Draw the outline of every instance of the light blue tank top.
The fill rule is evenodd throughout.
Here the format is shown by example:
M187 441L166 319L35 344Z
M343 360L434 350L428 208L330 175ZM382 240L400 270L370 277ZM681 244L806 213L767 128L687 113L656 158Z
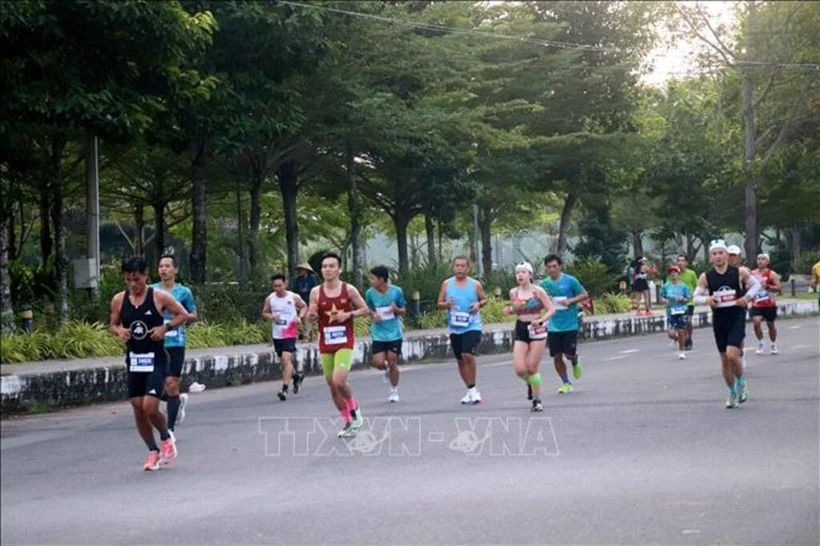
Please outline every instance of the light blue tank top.
M448 311L448 329L450 333L457 334L462 334L469 331L482 331L482 321L480 312L472 314L469 310L472 305L478 302L478 298L476 282L474 279L468 277L466 286L457 286L454 276L446 280L447 284L445 299L448 301L452 298L455 302L455 306L453 310Z

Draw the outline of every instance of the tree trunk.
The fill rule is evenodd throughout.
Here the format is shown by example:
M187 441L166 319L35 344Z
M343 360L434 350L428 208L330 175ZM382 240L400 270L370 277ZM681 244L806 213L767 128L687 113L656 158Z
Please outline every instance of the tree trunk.
M436 253L435 226L433 218L429 214L425 214L424 217L427 248L427 260L428 264L434 264L437 262Z
M558 255L563 257L566 252L567 246L567 233L569 226L573 209L578 200L578 196L571 192L567 196L560 216L559 231L557 242L555 250Z
M52 141L51 168L52 193L51 206L51 222L54 229L55 238L54 257L54 271L57 288L57 305L58 323L62 326L68 321L68 259L66 245L67 234L64 223L63 212L63 189L61 171L62 156L66 145L66 138L58 137Z
M438 247L437 262L440 263L443 261L443 229L441 219L437 223Z
M744 109L743 114L745 138L745 173L746 177L745 194L745 253L747 257L755 256L758 252L759 245L758 198L759 177L755 167L757 130L754 107L754 83L750 67L743 68L742 80L742 90ZM752 43L751 32L747 29L753 29L757 3L751 0L748 4L748 15L746 37L746 54L752 54Z
M295 166L291 160L280 165L277 174L280 192L283 198L284 218L287 250L288 270L290 273L294 273L299 262L299 247L297 211L298 178Z
M688 263L692 264L696 257L696 251L694 247L694 235L690 234L686 234L686 256Z
M10 246L9 231L1 223L6 222L13 225L14 220L4 213L0 219L0 334L9 334L14 330L15 324L11 297L9 271L9 244Z
M237 179L236 194L237 217L236 215L238 244L237 256L238 260L238 279L241 284L246 284L248 280L247 267L247 258L244 231L244 218L242 212L242 194L241 187Z
M134 255L140 256L144 256L145 245L144 244L144 227L145 223L144 218L144 205L140 204L136 204L134 210L135 229L134 244Z
M643 250L642 239L643 231L639 231L631 233L632 239L632 243L634 256L643 256Z
M192 240L190 258L190 265L191 281L195 284L204 284L206 277L207 223L207 207L206 174L205 170L206 162L206 144L203 138L192 138L190 142L190 148L192 172L192 191L193 221Z
M154 214L154 227L155 231L154 236L154 246L156 253L157 261L165 252L165 203L154 203L152 207Z
M405 279L409 271L408 242L408 226L411 219L403 214L397 209L393 218L397 241L399 268L400 276Z
M14 259L17 253L16 242L16 219L13 212L13 207L7 207L5 210L12 213L10 215L3 211L3 217L0 222L6 222L7 225L6 230L7 259Z
M480 213L478 217L479 231L481 239L481 257L483 269L483 274L485 278L492 273L492 247L491 232L492 220L490 208L482 205L480 208Z
M348 205L350 217L350 242L352 253L351 263L353 284L359 288L363 288L361 230L362 232L360 198L357 186L357 182L355 168L355 157L352 146L347 146L346 150L347 168L347 172L349 181L348 200Z
M261 201L263 193L263 176L260 174L255 174L251 180L250 189L250 203L249 222L248 245L248 262L252 273L256 273L259 260L259 233L261 222Z
M42 265L46 264L53 251L53 241L51 232L50 215L51 204L50 201L50 188L47 183L40 196L39 203L40 225L40 244L42 260Z
M799 273L797 268L802 256L802 243L801 230L797 225L792 228L793 235L791 249L792 258L791 262L792 270Z

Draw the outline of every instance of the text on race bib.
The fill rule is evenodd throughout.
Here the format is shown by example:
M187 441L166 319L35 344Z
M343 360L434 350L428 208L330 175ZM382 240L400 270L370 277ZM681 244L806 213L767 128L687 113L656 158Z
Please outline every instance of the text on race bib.
M168 338L177 338L178 336L178 331L175 327L171 329L167 330L164 337L167 339ZM170 324L170 320L165 318L164 322L166 326Z
M129 371L136 373L150 373L154 371L155 356L154 352L142 354L138 354L131 352L129 355Z
M323 328L324 341L326 345L338 345L347 343L347 334L345 326L328 326Z
M382 307L376 307L376 311L379 317L383 320L389 320L395 318L395 314L391 306L384 306Z
M456 311L452 311L450 317L450 321L452 326L459 327L467 326L470 324L471 320L470 314L466 312Z
M677 307L679 308L671 308L670 314L673 315L682 315L686 313L686 309L685 308L681 308Z
M726 288L727 289L721 289L715 292L713 295L717 307L721 308L734 306L736 301L736 293L734 290Z
M564 310L568 308L567 306L568 298L563 296L553 297L553 304L556 310Z
M534 340L546 338L547 334L547 327L543 325L528 324L529 337Z
M761 290L756 294L755 299L757 301L764 301L769 299L770 298L770 294L769 292L765 290Z

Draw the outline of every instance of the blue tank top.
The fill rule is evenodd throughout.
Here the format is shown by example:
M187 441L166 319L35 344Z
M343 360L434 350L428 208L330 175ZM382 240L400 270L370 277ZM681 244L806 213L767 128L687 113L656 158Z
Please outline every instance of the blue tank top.
M457 334L462 334L469 331L482 331L482 321L480 312L476 313L469 312L471 306L479 301L478 297L476 281L468 276L466 286L457 286L454 276L446 280L447 285L445 298L448 302L451 298L455 301L455 305L454 309L448 311L448 329L450 333Z

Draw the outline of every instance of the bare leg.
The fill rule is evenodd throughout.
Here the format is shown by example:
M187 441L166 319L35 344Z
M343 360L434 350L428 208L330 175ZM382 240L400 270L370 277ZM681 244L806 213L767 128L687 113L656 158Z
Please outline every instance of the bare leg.
M388 351L387 356L387 366L389 370L389 375L390 383L392 387L397 387L399 382L400 374L398 366L399 356L398 354L392 351Z
M475 355L464 353L458 361L459 365L459 371L462 379L468 388L475 385L476 383L477 368Z
M130 399L138 432L141 437L149 449L158 451L159 449L156 443L152 425L145 412L143 409L143 397L135 397Z

